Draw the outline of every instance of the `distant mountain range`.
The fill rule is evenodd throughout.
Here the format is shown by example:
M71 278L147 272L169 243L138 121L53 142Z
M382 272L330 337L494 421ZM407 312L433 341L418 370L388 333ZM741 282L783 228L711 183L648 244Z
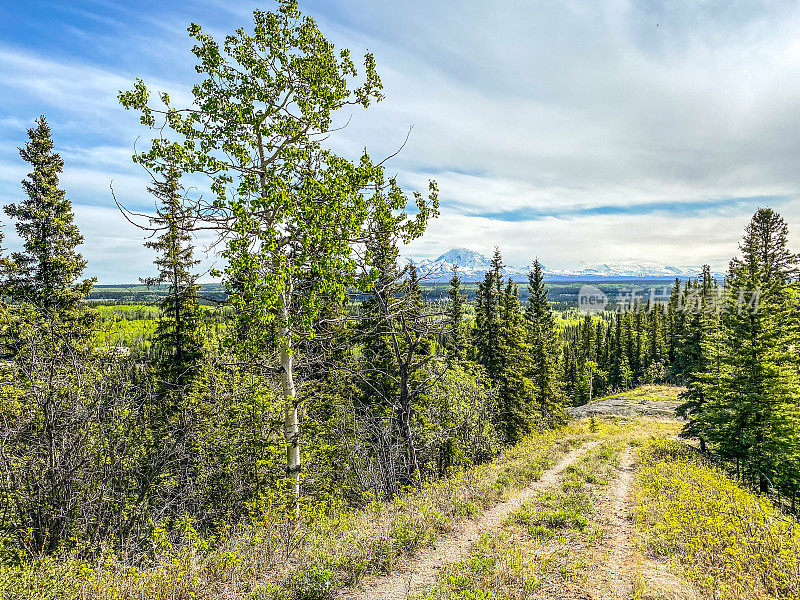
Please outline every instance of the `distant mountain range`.
M546 278L552 280L602 280L613 279L678 278L696 277L700 271L700 267L688 266L669 266L650 261L620 261L600 264L589 264L582 262L572 269L550 269L543 265ZM409 259L417 268L421 277L428 281L438 282L450 280L453 266L457 266L459 276L463 282L472 282L482 280L486 271L490 268L490 258L478 252L465 248L455 248L432 260L428 259L419 260ZM503 273L517 281L526 281L529 267L506 265Z

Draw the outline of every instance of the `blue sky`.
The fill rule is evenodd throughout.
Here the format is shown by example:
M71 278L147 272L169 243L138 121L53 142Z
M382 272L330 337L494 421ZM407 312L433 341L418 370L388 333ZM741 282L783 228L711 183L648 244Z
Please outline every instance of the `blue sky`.
M428 177L438 179L443 213L406 254L433 258L451 247L465 246L488 254L497 243L510 264L525 264L536 256L552 267L565 268L580 262L655 261L672 265L698 265L707 261L720 270L734 253L744 225L757 206L772 205L788 219L795 249L800 245L800 119L800 5L788 2L552 2L460 0L388 2L372 0L301 0L301 7L339 47L375 52L387 99L371 109L339 115L349 125L331 142L339 152L355 158L364 146L378 158L395 152L413 125L409 144L388 164L408 190L425 189ZM150 253L141 246L141 236L114 209L109 183L128 207L143 210L152 208L143 173L129 161L135 139L147 139L135 115L124 111L115 100L118 89L127 89L138 75L154 88L184 95L195 77L186 26L195 21L218 37L249 22L254 3L219 0L181 2L47 1L0 2L0 203L19 200L26 167L16 152L35 116L47 114L66 165L63 181L86 239L82 251L100 282L130 282L152 272ZM10 246L15 244L7 218L3 217Z

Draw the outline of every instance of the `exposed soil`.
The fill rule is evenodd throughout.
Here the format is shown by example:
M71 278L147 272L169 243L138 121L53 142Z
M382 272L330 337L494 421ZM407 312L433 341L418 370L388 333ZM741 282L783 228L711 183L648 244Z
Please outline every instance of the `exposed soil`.
M556 465L544 472L541 478L505 502L500 503L489 509L476 519L462 523L451 533L441 538L434 547L426 549L402 562L396 571L388 575L368 579L356 587L342 590L336 597L340 600L403 600L434 585L437 576L441 569L466 557L472 545L482 533L497 531L505 518L537 494L557 482L560 473L587 451L598 444L591 442L565 455Z
M630 513L630 489L633 478L634 468L634 454L629 446L620 457L619 472L614 488L610 513L608 517L609 537L609 556L606 574L611 594L608 600L626 600L631 597L633 581L631 569L633 562L634 552L632 547L633 525L629 517Z
M634 540L636 530L631 518L633 507L631 491L635 468L635 452L629 447L621 454L617 477L600 509L602 522L608 533L603 543L604 553L589 571L586 583L588 597L594 600L628 600L634 597L642 597L654 600L696 600L701 598L693 586L674 575L666 564L648 559L635 547Z

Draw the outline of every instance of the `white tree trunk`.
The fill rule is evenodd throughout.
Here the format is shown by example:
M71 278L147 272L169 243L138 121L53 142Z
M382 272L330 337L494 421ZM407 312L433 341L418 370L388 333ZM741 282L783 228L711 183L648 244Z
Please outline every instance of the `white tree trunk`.
M286 298L292 291L288 290L281 295L280 314L281 343L280 354L282 390L285 406L284 429L287 455L286 468L289 485L290 498L289 507L294 514L295 518L299 517L300 477L302 467L300 453L300 435L298 409L298 404L293 374L293 358L290 331L288 325L288 308Z

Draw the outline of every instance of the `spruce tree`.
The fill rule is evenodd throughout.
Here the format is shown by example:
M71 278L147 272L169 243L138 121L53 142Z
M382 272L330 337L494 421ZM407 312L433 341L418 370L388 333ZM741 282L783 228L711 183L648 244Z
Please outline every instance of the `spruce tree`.
M508 440L514 442L533 430L537 423L545 425L547 421L536 399L533 383L527 375L531 369L530 347L527 342L526 324L519 301L518 288L510 278L502 292L500 307L499 360L501 365L495 377L498 387L501 427L505 432Z
M525 313L528 331L528 342L530 346L531 366L530 376L534 384L535 402L545 421L551 424L563 422L563 386L558 368L558 340L553 312L547 298L547 292L540 263L537 258L528 276L529 301Z
M501 275L501 273L505 266L503 262L499 247L495 247L493 256L490 262L490 272L492 275L492 279L494 282L498 299L502 295L501 293L503 285L503 281Z
M630 335L630 324L624 313L619 312L615 316L613 327L613 336L610 346L610 356L609 383L616 389L627 389L631 383L632 375L627 349ZM611 326L608 331L612 331Z
M687 388L680 396L683 402L677 409L677 414L686 420L681 436L699 439L701 451L706 451L706 440L703 433L702 420L704 406L706 399L706 390L713 358L715 354L719 319L719 314L714 305L716 294L716 286L711 276L709 265L703 265L700 281L696 283L695 293L699 294L697 303L685 318L685 326L682 337L676 342L674 371L681 374L678 379L679 383L685 383Z
M368 244L373 283L361 305L361 316L357 328L362 366L355 374L361 394L357 401L358 416L369 431L375 460L380 461L383 491L388 495L399 491L399 485L420 484L424 465L419 463L416 436L418 420L416 412L436 378L432 370L433 340L446 334L449 324L432 317L425 304L416 268L411 264L401 269L397 267L398 251L396 234L382 229L376 232Z
M580 329L581 343L581 353L584 359L587 360L596 358L594 351L595 330L593 326L593 321L592 316L587 314L579 325Z
M478 283L476 293L476 326L473 332L477 360L486 370L490 378L496 379L502 367L501 361L500 340L502 325L501 309L502 303L502 281L500 273L503 267L502 258L498 249L496 248L491 264L490 270L485 273L484 280Z
M398 267L398 249L388 231L378 230L371 238L368 244L372 274L372 284L360 306L359 317L354 327L354 339L352 345L359 348L364 365L355 371L357 392L354 402L354 422L365 423L363 436L368 460L381 461L381 456L392 456L392 449L399 444L400 432L395 405L400 393L399 368L392 345L394 340L393 332L398 329L397 302L403 297L403 282L406 272ZM383 476L380 481L373 483L380 494L388 496L399 491L401 474L397 472L399 465L382 465Z
M371 267L373 271L373 283L360 307L360 316L357 328L358 340L367 363L372 365L367 376L362 379L362 395L358 401L376 420L387 423L392 418L391 407L391 400L397 397L399 388L395 372L397 367L392 348L391 332L397 327L394 303L403 295L403 279L407 273L398 267L397 261L399 254L397 247L388 232L379 231L371 239L368 246L371 257Z
M456 360L463 360L466 355L466 342L464 334L464 328L465 300L464 296L460 291L461 282L457 271L457 267L454 266L449 291L450 304L447 317L450 331L449 332L448 346Z
M760 283L765 290L778 289L783 291L784 286L797 277L799 272L800 255L791 252L788 248L788 226L783 218L772 209L762 208L756 212L745 230L745 235L740 248L743 255L742 259L734 259L731 267L737 270L744 269L753 282Z
M596 346L594 350L594 358L598 363L599 367L604 369L607 368L607 364L604 359L606 354L605 347L605 342L607 333L606 330L607 328L604 320L602 319L598 321L595 341L596 339Z
M578 405L582 404L582 392L580 389L580 378L578 374L579 364L577 355L578 349L568 342L562 349L563 357L563 384L564 382L563 390L565 394L571 401L572 405Z
M145 246L158 252L154 262L158 275L141 279L148 287L166 285L166 294L161 301L153 344L155 349L154 373L158 392L148 413L153 434L148 461L160 474L163 487L159 491L170 515L176 517L187 511L196 514L199 501L196 493L199 475L197 463L198 429L198 394L203 356L203 331L202 314L197 297L197 276L190 271L199 261L195 259L191 232L194 222L192 213L185 205L178 171L171 169L165 172L163 178L152 183L148 190L158 201L155 216L150 219L150 229L158 238L145 242Z
M684 305L683 290L680 279L676 278L671 289L670 298L667 305L666 324L666 337L668 360L671 366L675 359L676 348L680 338L682 331L684 312Z
M2 261L4 273L2 296L12 304L3 314L2 337L9 360L4 362L6 397L14 402L4 404L5 433L3 454L6 472L12 473L4 492L17 515L11 517L12 528L24 532L25 543L40 553L50 553L66 545L78 522L92 522L94 515L86 504L96 502L98 497L117 493L113 482L94 483L90 474L94 455L86 451L88 446L112 443L114 456L125 452L117 443L125 436L106 437L108 431L120 426L116 416L114 383L106 386L102 369L114 370L117 363L112 358L99 367L90 345L95 312L87 309L82 299L90 292L93 280L78 281L87 263L76 249L83 239L74 221L71 203L58 185L64 162L53 149L50 127L42 116L28 132L29 139L19 154L33 168L22 183L26 196L20 203L5 206L6 214L16 220L16 229L24 248ZM116 460L103 453L102 469ZM86 486L98 485L85 496Z
M652 303L648 303L646 311L647 314L645 326L646 330L646 342L644 352L643 369L649 372L650 375L662 373L668 361L667 345L665 339L665 322L668 318L665 312L665 307L667 314L669 309L664 304L657 302Z
M721 318L719 353L712 360L705 379L703 411L696 428L699 435L704 435L723 456L734 460L744 468L745 475L758 483L761 490L765 491L772 485L786 487L797 478L793 460L800 437L800 384L798 380L797 357L792 347L796 339L796 315L792 309L792 294L788 283L797 271L798 257L787 250L787 227L782 218L770 209L759 209L746 229L740 248L743 257L731 260L726 284L726 303Z
M197 378L203 354L202 315L197 296L198 289L197 276L190 270L200 262L195 259L191 231L194 224L192 215L183 203L182 188L179 183L180 173L170 169L162 180L155 181L148 190L159 200L156 216L151 219L151 229L161 232L157 239L145 242L145 246L156 251L158 255L154 262L159 272L156 276L141 280L148 286L167 285L166 294L160 304L161 313L156 326L155 345L158 351L158 370L163 382L179 394Z
M631 336L631 344L629 348L629 355L634 382L638 383L642 381L644 373L643 338L643 320L644 313L641 303L637 303L633 317Z
M602 331L601 326L602 322L598 320L596 328L594 324L594 320L591 315L586 315L581 325L583 336L582 360L580 364L580 376L582 395L580 396L588 401L592 400L595 384L595 380L598 376L597 348L594 341L599 341Z
M636 350L637 348L635 336L635 323L633 317L633 312L627 311L623 314L624 318L624 341L626 352L628 359L628 367L630 374L630 384L634 384L636 381L637 368L636 370ZM638 308L634 305L634 309L638 312Z
M48 318L72 323L63 330L72 335L80 333L82 329L77 320L85 321L91 315L84 309L83 298L90 292L94 279L79 281L87 263L76 249L84 241L74 221L71 202L59 185L59 177L63 170L64 163L59 154L55 152L50 128L43 115L36 120L36 127L28 130L29 141L19 151L22 158L32 165L32 170L22 182L26 197L22 202L9 204L4 207L6 214L16 220L16 230L22 240L24 250L12 254L6 265L5 295L14 303L28 303Z

